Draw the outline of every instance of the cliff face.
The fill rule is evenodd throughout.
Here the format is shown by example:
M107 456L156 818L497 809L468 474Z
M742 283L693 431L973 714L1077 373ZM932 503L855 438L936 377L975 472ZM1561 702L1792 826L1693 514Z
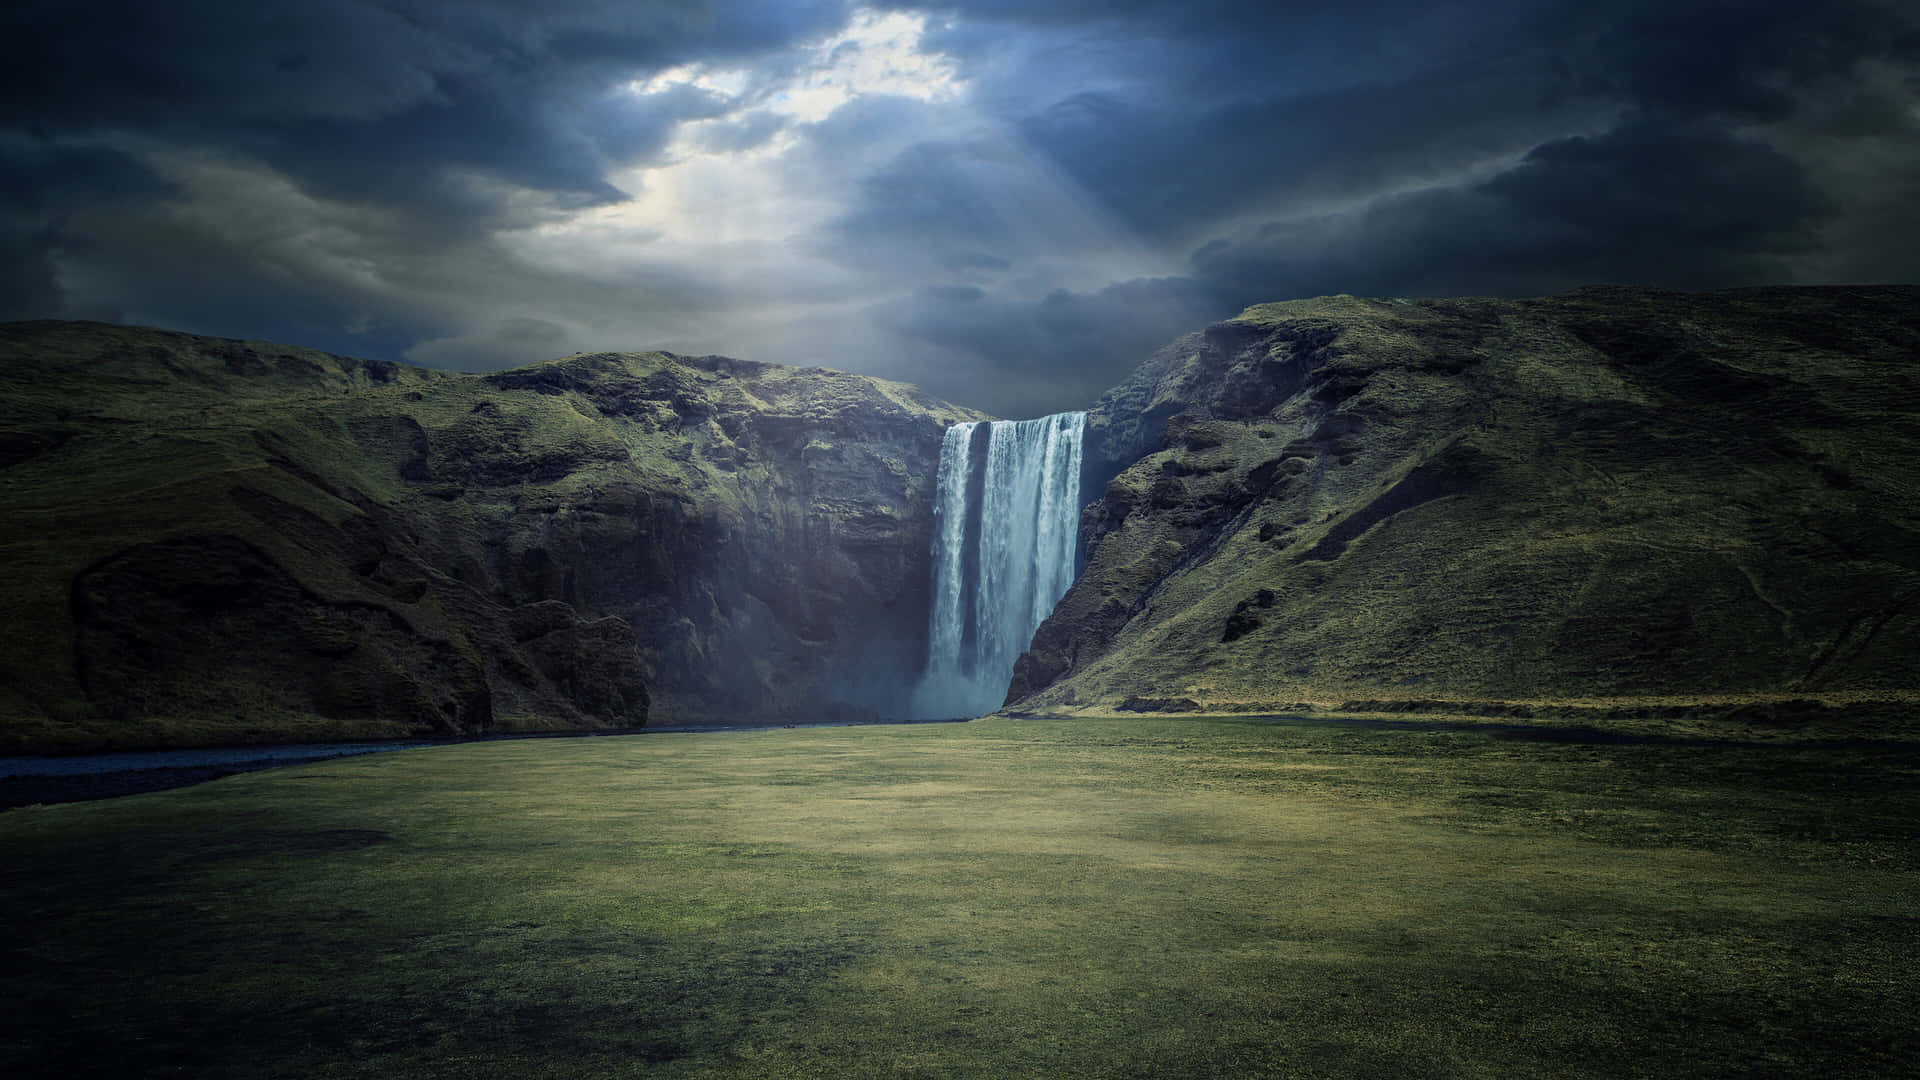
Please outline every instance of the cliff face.
M707 357L597 353L481 377L361 361L288 347L97 324L19 323L0 327L0 748L145 745L899 715L925 656L934 479L942 429L977 416L884 380ZM1259 705L1334 698L1576 699L1654 696L1898 696L1920 694L1920 371L1920 288L1891 287L1679 293L1598 288L1540 300L1363 301L1345 296L1262 306L1171 345L1095 405L1087 420L1081 575L1017 665L1007 700L1017 706L1114 705L1131 696Z
M484 377L360 361L300 349L97 324L25 323L0 326L0 545L7 562L0 646L0 739L17 748L210 743L240 740L637 726L645 722L771 721L891 712L924 656L931 489L942 428L972 415L895 383L832 372L654 353L578 356Z
M1560 699L1650 695L1912 694L1920 681L1920 511L1920 288L1749 289L1696 295L1608 287L1537 300L1364 301L1345 296L1262 306L1171 345L1097 405L1089 420L1089 479L1106 485L1081 518L1086 568L1021 660L1007 700L1016 705L1112 704L1132 695L1217 703L1384 697Z
M899 714L925 656L933 493L941 435L948 424L978 417L897 383L817 369L798 369L726 359L599 354L486 377L490 389L547 400L616 437L630 456L607 476L578 472L534 499L525 479L508 479L517 504L481 524L479 545L455 527L446 541L452 549L483 550L502 560L497 574L508 594L556 599L626 619L635 629L662 715L685 721L760 722ZM446 451L444 468L489 471L491 433Z

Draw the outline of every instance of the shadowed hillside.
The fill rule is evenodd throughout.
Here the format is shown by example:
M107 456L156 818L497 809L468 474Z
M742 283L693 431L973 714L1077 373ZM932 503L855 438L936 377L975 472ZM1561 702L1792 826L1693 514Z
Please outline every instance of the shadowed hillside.
M1539 300L1371 301L1342 296L1261 306L1171 345L1100 402L1089 419L1089 469L1105 491L1082 515L1086 568L1021 660L1008 701L1024 708L1117 704L1132 696L1178 708L1362 699L1589 700L1913 697L1920 679L1920 309L1920 288L1755 289L1699 294L1602 287Z
M583 355L483 377L356 360L290 347L83 322L0 325L0 599L0 747L125 746L507 730L634 727L646 722L870 715L889 706L923 651L930 487L942 427L972 417L899 384L826 371L654 353Z

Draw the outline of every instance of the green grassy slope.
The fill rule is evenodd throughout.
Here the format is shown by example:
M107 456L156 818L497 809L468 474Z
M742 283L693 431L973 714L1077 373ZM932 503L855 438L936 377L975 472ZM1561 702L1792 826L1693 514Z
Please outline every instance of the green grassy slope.
M831 680L872 642L854 629L860 607L911 608L927 546L921 504L943 423L969 417L901 385L832 372L660 354L584 355L481 378L291 348L84 322L0 325L0 631L0 747L133 746L492 730L632 726L654 717L723 714L745 701L767 708L848 708L853 692Z
M1368 301L1345 296L1262 306L1171 347L1095 409L1092 456L1127 461L1127 442L1146 453L1116 477L1085 516L1088 565L1016 674L1013 701L1026 708L1115 703L1130 696L1230 703L1364 698L1545 701L1738 700L1757 698L1912 699L1920 685L1920 423L1920 288L1753 289L1701 294L1596 288L1539 300ZM1151 443L1138 417L1164 418L1164 442Z

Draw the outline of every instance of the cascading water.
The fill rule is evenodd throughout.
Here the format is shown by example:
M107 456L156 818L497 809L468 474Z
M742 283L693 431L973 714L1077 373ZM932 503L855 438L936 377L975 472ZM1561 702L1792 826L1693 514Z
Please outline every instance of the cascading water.
M1001 706L1017 657L1028 647L1033 634L1074 580L1085 413L1075 411L1032 420L961 423L946 430L938 468L928 668L914 696L914 712L922 718L981 715Z

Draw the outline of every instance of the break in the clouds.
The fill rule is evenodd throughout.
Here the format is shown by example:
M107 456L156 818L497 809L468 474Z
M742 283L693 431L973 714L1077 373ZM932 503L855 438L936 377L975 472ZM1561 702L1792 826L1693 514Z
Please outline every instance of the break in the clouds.
M888 374L1006 416L1082 406L1167 339L1254 302L1335 292L1375 295L1532 295L1600 281L1702 288L1765 282L1920 281L1920 26L1903 3L1530 2L1257 4L1212 0L877 2L778 0L495 2L24 2L0 16L0 318L98 317L478 370L591 349L671 348Z

